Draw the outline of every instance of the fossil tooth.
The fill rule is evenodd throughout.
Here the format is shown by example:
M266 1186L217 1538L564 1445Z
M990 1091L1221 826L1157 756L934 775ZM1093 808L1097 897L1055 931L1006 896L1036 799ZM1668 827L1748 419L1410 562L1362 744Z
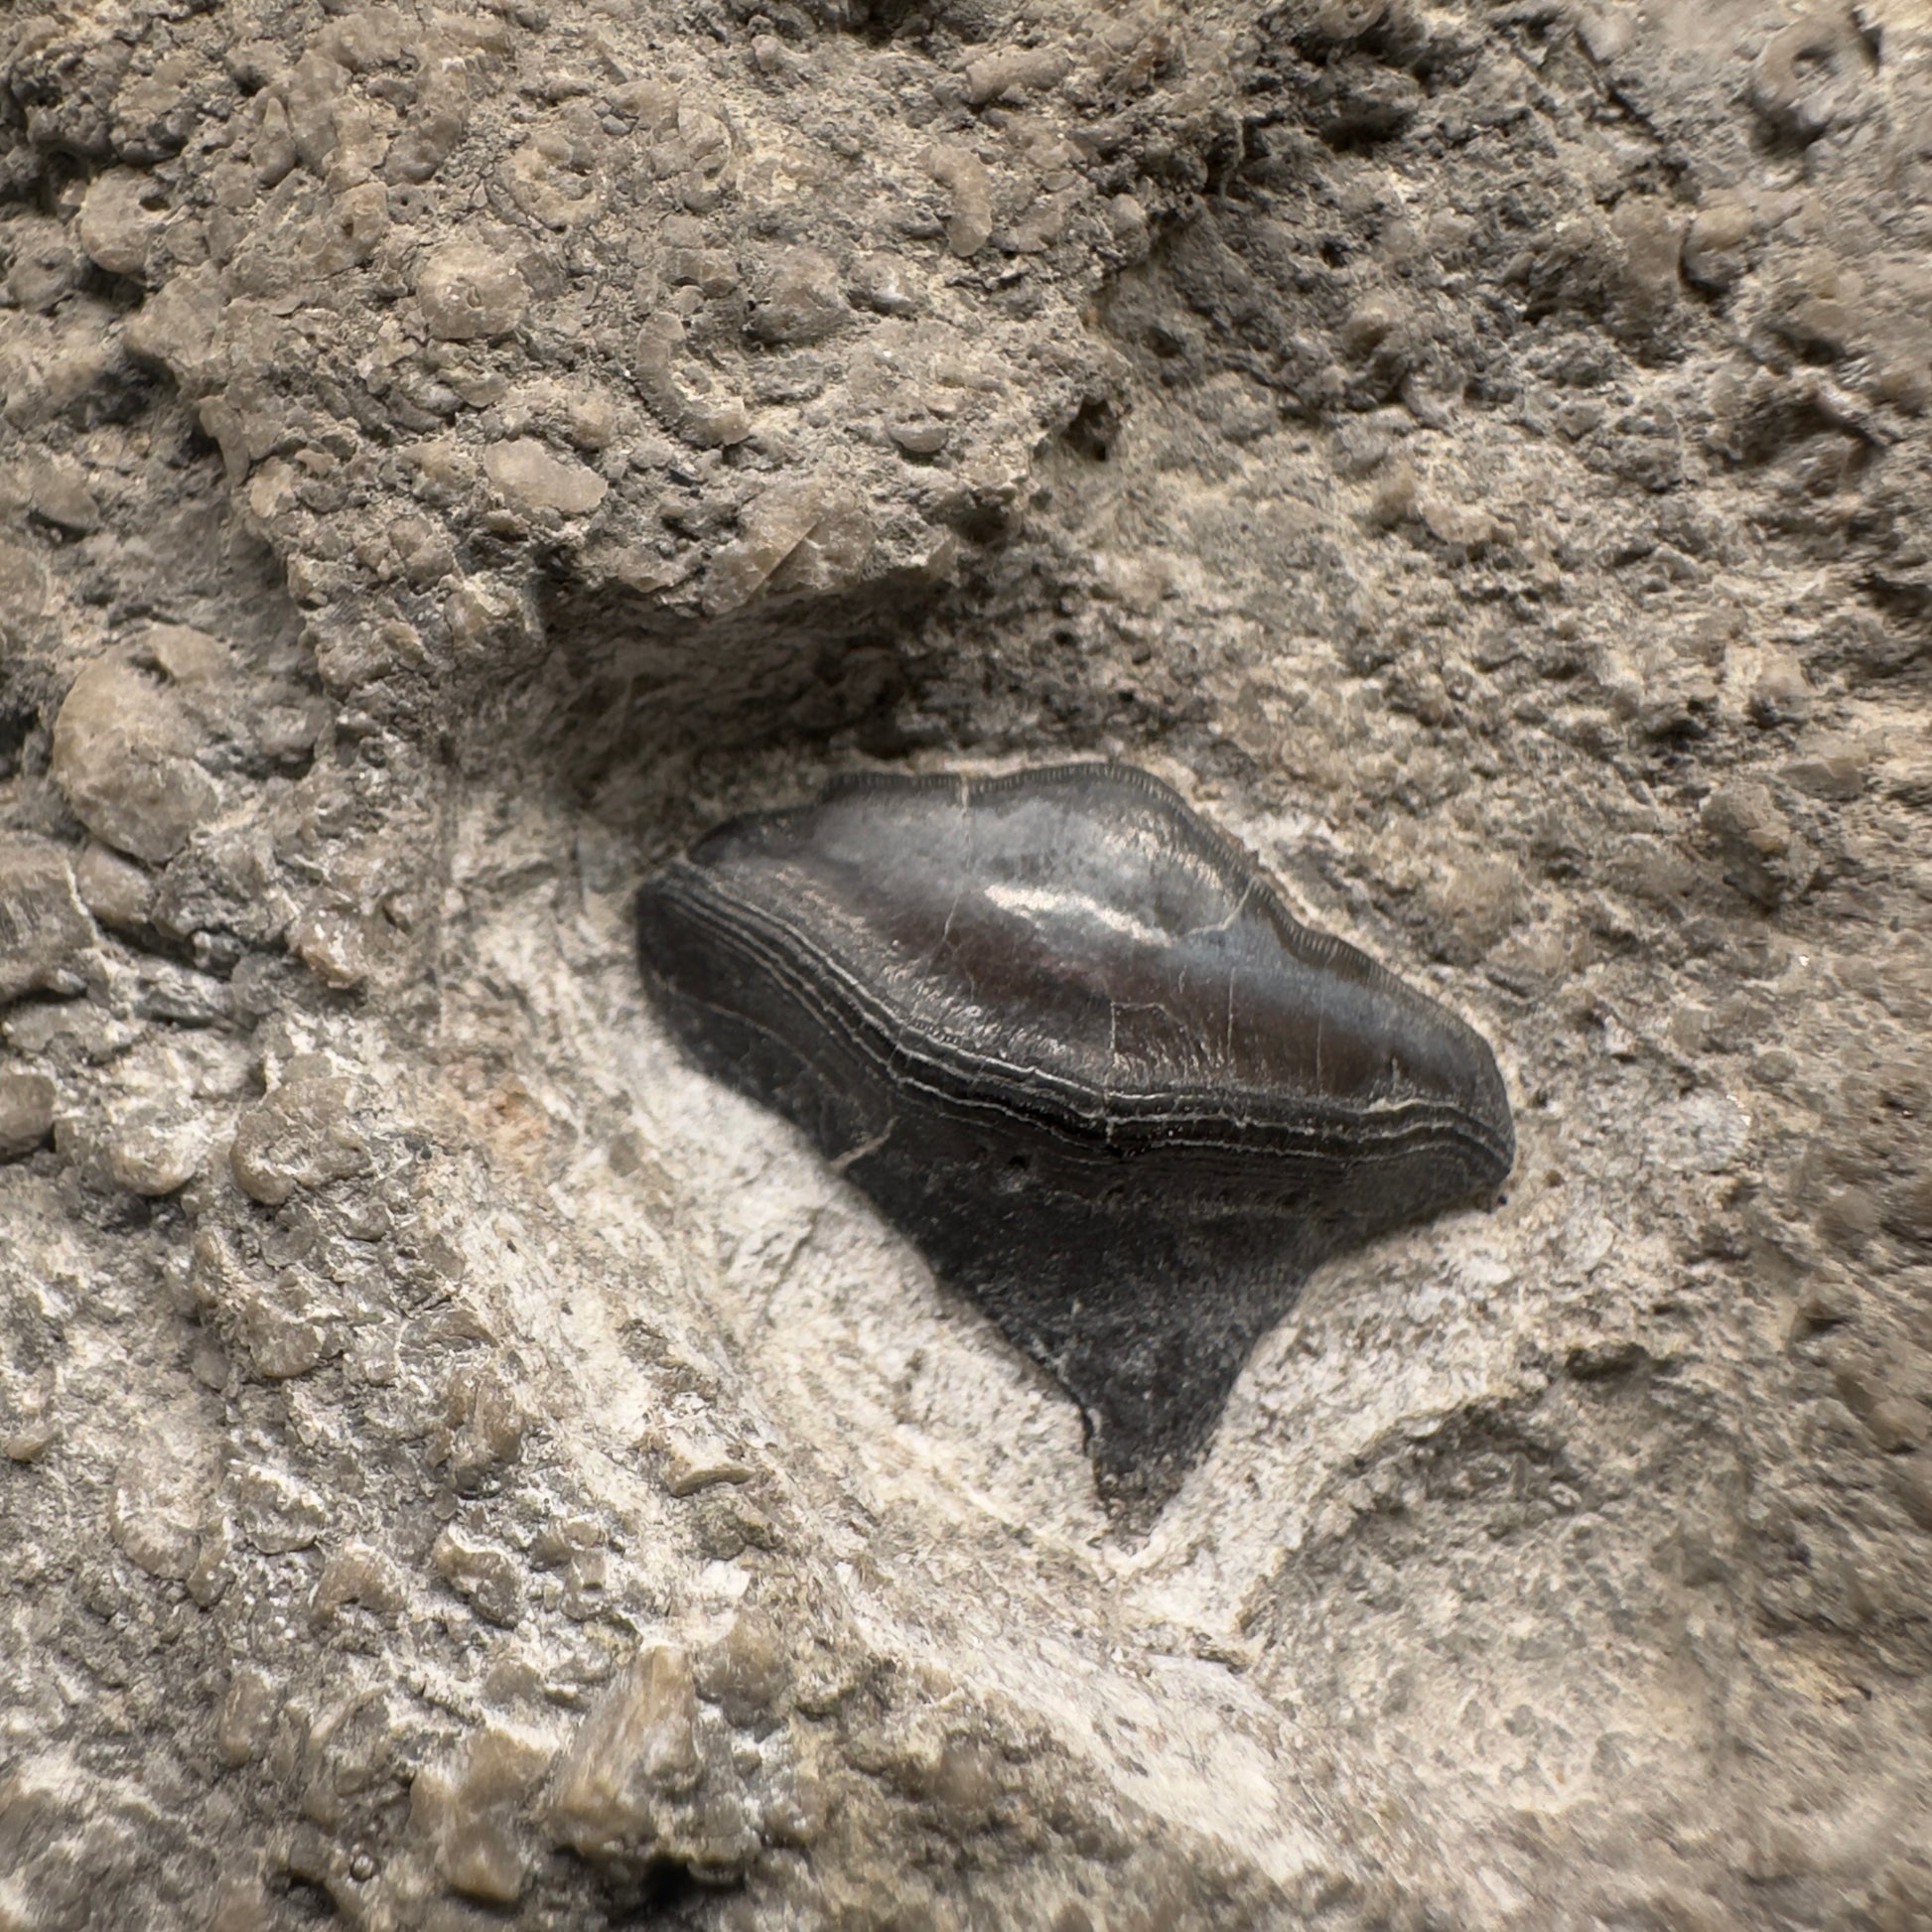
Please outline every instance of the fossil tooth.
M644 885L637 903L641 965L662 1011L701 1063L790 1117L917 1243L942 1280L966 1292L1080 1404L1102 1494L1143 1521L1169 1497L1201 1448L1255 1339L1284 1313L1311 1265L1333 1249L1495 1188L1511 1168L1515 1144L1505 1089L1488 1046L1469 1027L1342 942L1299 924L1255 865L1149 774L1124 765L1080 763L995 778L867 776L835 782L816 804L729 821Z

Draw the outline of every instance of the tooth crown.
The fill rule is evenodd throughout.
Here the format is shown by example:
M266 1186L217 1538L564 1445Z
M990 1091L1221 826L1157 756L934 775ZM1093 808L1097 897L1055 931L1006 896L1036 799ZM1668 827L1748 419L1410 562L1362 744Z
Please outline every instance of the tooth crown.
M681 1037L705 1064L797 1121L922 1247L942 1278L974 1295L1013 1339L1059 1377L1087 1414L1103 1490L1141 1513L1166 1496L1199 1447L1254 1337L1285 1310L1305 1270L1328 1250L1496 1187L1515 1152L1507 1098L1490 1049L1469 1027L1342 942L1300 925L1250 859L1144 771L1088 763L992 778L868 776L835 783L816 804L728 822L645 886L637 906L644 973Z

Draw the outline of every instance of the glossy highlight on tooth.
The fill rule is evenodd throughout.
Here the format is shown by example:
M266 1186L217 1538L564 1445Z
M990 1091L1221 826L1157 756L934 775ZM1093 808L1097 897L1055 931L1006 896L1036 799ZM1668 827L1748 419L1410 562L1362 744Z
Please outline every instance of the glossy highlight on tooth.
M642 972L669 1024L701 1064L790 1118L918 1244L941 1279L969 1296L1080 1404L1101 1492L1118 1512L1143 1522L1168 1499L1203 1447L1254 1341L1286 1311L1311 1267L1336 1249L1495 1189L1515 1158L1508 1100L1490 1048L1471 1028L1341 941L1298 923L1255 863L1151 775L1128 765L1088 762L992 777L867 775L836 781L814 804L731 820L645 884L636 905Z

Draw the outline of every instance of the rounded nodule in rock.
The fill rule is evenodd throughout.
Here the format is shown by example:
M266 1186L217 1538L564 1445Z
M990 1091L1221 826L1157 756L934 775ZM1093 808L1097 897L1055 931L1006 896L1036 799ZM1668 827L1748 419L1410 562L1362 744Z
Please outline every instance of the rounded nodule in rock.
M187 1105L152 1100L132 1107L116 1124L107 1144L108 1168L117 1182L139 1196L160 1197L177 1191L201 1172L207 1154L208 1130Z
M852 320L836 262L821 250L796 247L778 258L760 278L759 292L746 327L757 340L774 345L797 345L821 342Z
M77 897L67 850L47 840L0 835L0 1005L39 989L75 993L85 984L78 971L79 957L97 936L91 919Z
M498 252L472 241L455 240L432 251L418 276L416 293L431 335L441 340L466 341L498 337L514 329L527 309L530 291L516 265Z
M794 1120L1082 1406L1103 1493L1132 1515L1160 1506L1200 1449L1255 1339L1285 1311L1309 1267L1333 1249L1495 1188L1515 1158L1510 1108L1490 1049L1470 1028L1340 941L1300 925L1258 869L1156 779L1131 767L1088 763L988 779L868 777L836 783L817 804L729 822L644 886L637 904L642 969L673 1028L703 1063Z
M229 1164L236 1182L249 1197L267 1206L283 1205L298 1188L317 1188L367 1173L371 1165L367 1147L355 1124L356 1106L348 1081L308 1069L299 1069L239 1120Z
M608 483L594 471L571 458L557 456L536 438L521 438L490 445L483 458L483 469L490 483L512 508L537 513L552 511L562 515L585 515L597 509L608 492Z
M42 1074L0 1072L0 1161L32 1152L48 1140L53 1131L56 1090L53 1081Z
M82 246L96 265L115 275L138 276L145 270L151 246L166 222L165 195L155 177L146 171L115 167L96 177L87 189L78 216L77 231Z
M213 781L194 759L197 735L172 688L115 658L90 662L73 681L56 720L51 773L76 815L102 842L155 865L171 860L215 808L219 797Z

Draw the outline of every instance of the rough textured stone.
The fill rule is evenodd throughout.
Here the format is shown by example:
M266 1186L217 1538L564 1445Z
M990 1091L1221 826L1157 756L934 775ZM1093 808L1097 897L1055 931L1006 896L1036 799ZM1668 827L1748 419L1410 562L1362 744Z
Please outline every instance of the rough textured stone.
M534 439L524 438L490 446L483 459L484 474L509 506L528 512L552 511L566 515L581 515L595 510L607 494L608 484L587 467L571 459L555 455Z
M198 739L186 711L171 688L125 662L105 658L85 666L70 686L55 722L52 773L75 814L103 842L154 864L171 859L215 808L218 793L212 779L193 760Z
M90 841L73 866L76 894L94 918L114 928L138 928L146 923L151 904L153 886L149 874L104 845Z
M208 1150L207 1130L191 1105L178 1101L143 1101L126 1110L114 1126L108 1143L108 1164L115 1179L136 1194L153 1197L173 1193L202 1172Z
M0 1921L165 1928L782 1926L1905 1928L1929 1903L1932 992L1932 36L1914 7L1338 5L509 0L487 8L124 4L14 11L0 30L0 865L33 906L0 1049ZM1005 767L1099 756L1146 764L1250 848L1305 913L1457 1008L1497 1044L1521 1136L1508 1201L1328 1266L1240 1378L1204 1462L1141 1539L1099 1511L1073 1411L790 1133L686 1065L642 1001L628 922L637 882L718 819L814 795L838 771ZM172 1192L141 1162L140 1123L200 1123L209 1157ZM521 497L487 464L535 447Z
M695 1734L698 1711L689 1659L673 1648L656 1645L634 1659L594 1716L585 1724L563 1759L550 1805L551 1824L561 1839L585 1856L610 1859L628 1844L648 1854L659 1801L688 1795L704 1772Z
M241 1117L232 1144L230 1163L236 1181L250 1198L268 1206L281 1206L298 1188L315 1189L367 1172L370 1162L368 1148L356 1124L351 1083L315 1066L297 1063L270 1096Z
M153 177L140 169L116 168L96 177L88 188L76 220L77 237L90 258L101 268L114 275L141 276L166 219L163 192Z
M44 1074L0 1071L0 1159L9 1159L28 1153L45 1142L53 1132L56 1091L53 1081Z
M79 900L67 851L44 841L0 834L0 1003L39 989L71 994L80 990L79 959L96 935L90 918Z
M416 294L431 336L446 341L468 341L497 337L512 331L527 309L530 292L514 261L477 242L457 240L434 250L417 273Z

